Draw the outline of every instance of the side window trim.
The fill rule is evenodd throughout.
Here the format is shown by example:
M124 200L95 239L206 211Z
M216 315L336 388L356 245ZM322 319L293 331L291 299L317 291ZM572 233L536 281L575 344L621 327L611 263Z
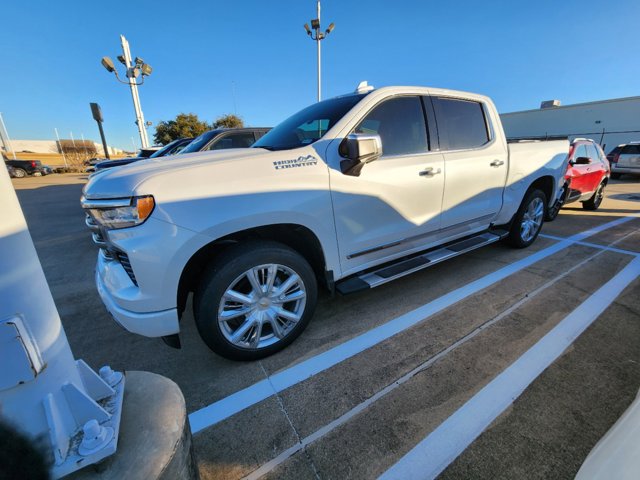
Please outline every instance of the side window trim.
M425 116L425 122L427 127L428 141L428 148L430 152L436 152L441 150L436 118L431 96L429 95L422 95L421 97L423 108L423 112Z

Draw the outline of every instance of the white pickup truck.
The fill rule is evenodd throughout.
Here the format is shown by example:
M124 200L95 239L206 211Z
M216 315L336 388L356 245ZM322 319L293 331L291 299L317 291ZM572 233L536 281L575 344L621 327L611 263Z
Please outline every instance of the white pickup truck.
M541 229L546 209L555 202L566 168L568 141L506 141L497 111L489 98L471 93L419 87L389 87L374 89L363 82L355 93L319 102L291 116L249 148L197 153L142 161L97 175L86 184L81 202L99 249L96 276L98 293L117 322L133 333L162 338L170 345L179 346L180 319L190 292L194 292L194 316L202 338L216 353L232 359L256 359L271 354L291 343L308 324L316 304L318 284L342 294L372 288L460 254L504 238L518 248L532 244Z

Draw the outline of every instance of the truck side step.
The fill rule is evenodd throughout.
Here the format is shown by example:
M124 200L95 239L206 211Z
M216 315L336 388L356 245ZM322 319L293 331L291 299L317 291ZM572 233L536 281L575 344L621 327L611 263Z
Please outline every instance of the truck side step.
M396 279L423 269L470 251L498 241L509 234L506 230L494 230L454 242L444 247L438 248L410 258L405 258L391 264L387 264L375 270L363 273L336 283L336 290L344 295L376 287Z

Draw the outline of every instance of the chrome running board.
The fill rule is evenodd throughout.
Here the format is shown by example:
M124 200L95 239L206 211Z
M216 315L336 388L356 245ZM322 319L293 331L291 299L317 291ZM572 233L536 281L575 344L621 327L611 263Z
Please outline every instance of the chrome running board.
M344 295L367 289L373 288L455 257L484 246L497 242L508 235L508 230L493 230L484 233L453 242L445 246L408 258L404 258L394 263L387 264L372 271L365 272L336 283L336 290Z

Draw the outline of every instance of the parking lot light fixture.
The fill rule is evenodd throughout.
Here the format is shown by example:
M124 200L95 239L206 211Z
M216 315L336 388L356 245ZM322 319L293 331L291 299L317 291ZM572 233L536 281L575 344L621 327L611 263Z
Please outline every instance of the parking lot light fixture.
M114 64L111 58L106 56L102 58L101 62L105 69L110 73L115 72L117 76L117 73Z
M317 43L317 100L320 102L321 98L321 41L327 37L335 27L333 21L324 32L321 31L320 14L321 9L320 0L317 0L317 18L311 20L311 28L305 22L304 27L308 36Z
M138 56L132 61L128 40L121 34L121 42L123 54L117 57L118 61L126 67L125 80L120 78L113 62L110 57L103 57L101 63L109 73L114 73L117 80L130 86L136 117L135 123L137 126L141 141L142 148L147 148L149 144L146 128L147 124L144 120L137 87L143 84L145 77L151 75L153 68ZM138 83L137 81L138 77L142 80Z

